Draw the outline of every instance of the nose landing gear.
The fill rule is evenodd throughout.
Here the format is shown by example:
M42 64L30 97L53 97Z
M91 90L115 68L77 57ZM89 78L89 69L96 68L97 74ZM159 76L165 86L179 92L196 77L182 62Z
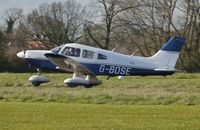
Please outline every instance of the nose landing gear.
M37 69L38 73L38 74L30 77L29 80L32 84L34 86L39 86L41 84L50 82L50 78L45 76L41 76L40 72L41 74L41 70L39 69Z

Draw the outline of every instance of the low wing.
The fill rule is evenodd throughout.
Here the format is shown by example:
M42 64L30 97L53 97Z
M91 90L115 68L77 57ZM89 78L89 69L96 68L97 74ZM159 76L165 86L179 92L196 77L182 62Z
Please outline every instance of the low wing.
M165 71L170 72L168 71L177 72L185 72L183 70L179 70L173 69L175 70L163 69L153 69L156 71L160 71L167 72Z
M47 60L49 60L58 67L58 69L68 72L78 72L89 75L96 75L93 72L88 69L83 65L72 59L68 57L63 56L58 54L50 53L48 53L44 55L49 59Z

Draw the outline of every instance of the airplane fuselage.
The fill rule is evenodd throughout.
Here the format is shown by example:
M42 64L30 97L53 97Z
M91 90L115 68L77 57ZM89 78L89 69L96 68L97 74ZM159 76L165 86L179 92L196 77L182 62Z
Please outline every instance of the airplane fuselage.
M156 71L154 70L160 67L160 66L149 59L144 57L132 56L122 54L97 48L87 46L79 44L67 44L62 47L58 53L58 54L63 55L72 59L78 62L86 67L96 75L102 75L115 76L119 75L124 76L139 75L143 76L150 75L170 75L174 73L175 72L171 70L167 71ZM54 71L58 70L57 66L47 59L44 54L48 53L52 53L54 52L50 51L32 50L28 50L27 52L26 50L25 58L30 66L32 66L45 70L49 70ZM65 48L66 47L71 47L80 49L79 56L64 55L62 53ZM92 52L92 56L86 57L84 55L84 50L86 50Z

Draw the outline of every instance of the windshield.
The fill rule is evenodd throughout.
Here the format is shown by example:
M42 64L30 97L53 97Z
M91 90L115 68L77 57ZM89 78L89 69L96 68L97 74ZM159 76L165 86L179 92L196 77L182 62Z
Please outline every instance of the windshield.
M80 55L80 49L78 48L69 47L65 47L62 51L61 54L67 56L79 57Z
M64 45L62 45L57 47L56 47L50 50L53 51L51 52L58 54L61 49L62 49Z

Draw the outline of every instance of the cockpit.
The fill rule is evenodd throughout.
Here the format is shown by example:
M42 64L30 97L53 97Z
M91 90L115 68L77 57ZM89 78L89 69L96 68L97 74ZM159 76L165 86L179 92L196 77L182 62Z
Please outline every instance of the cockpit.
M93 60L91 59L106 60L107 58L107 56L101 53L95 53L95 52L90 50L77 48L73 47L65 46L66 45L62 45L60 46L59 46L51 50L52 52L56 54L60 54L65 56L80 57L85 59L89 59Z

